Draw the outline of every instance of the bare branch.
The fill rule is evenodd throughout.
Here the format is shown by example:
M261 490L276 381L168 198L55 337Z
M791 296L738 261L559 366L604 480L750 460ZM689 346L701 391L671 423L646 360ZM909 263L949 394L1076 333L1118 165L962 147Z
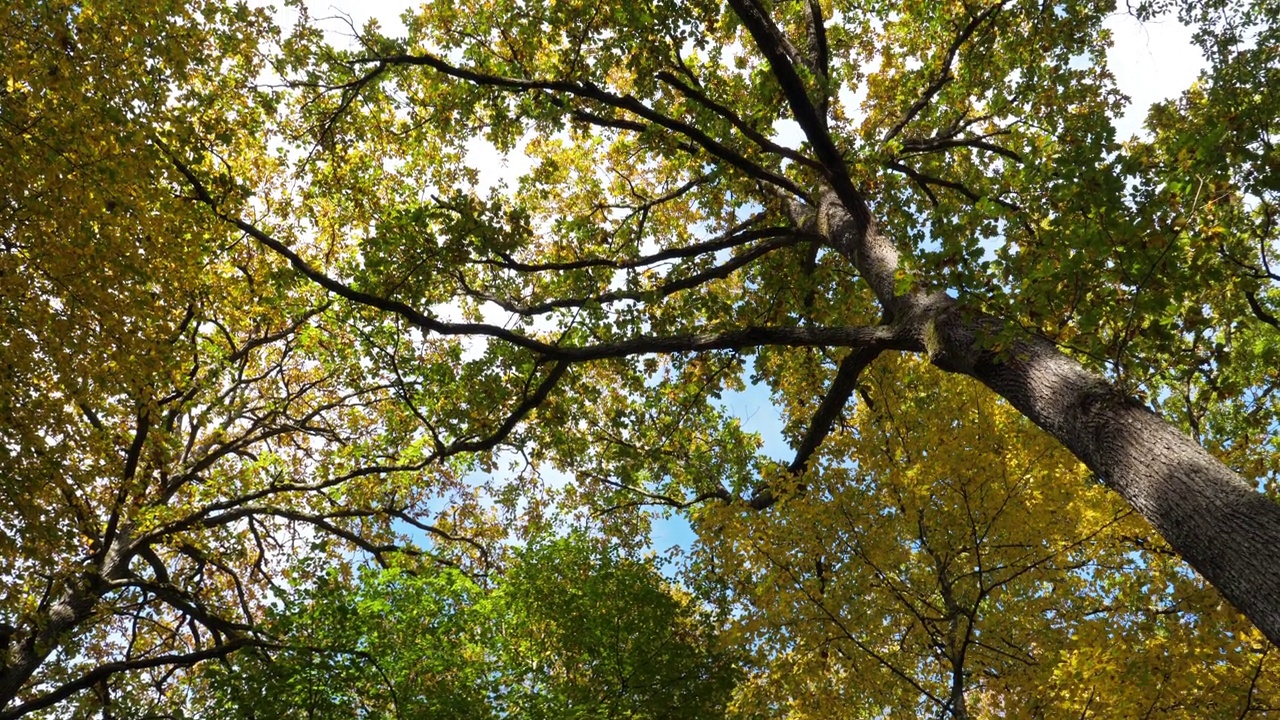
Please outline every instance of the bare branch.
M459 542L469 545L478 552L485 567L490 567L491 559L488 549L481 543L473 538L449 532L435 525L423 522L407 512L400 510L387 510L390 516L407 523L418 529L450 542Z
M825 396L811 419L809 427L796 451L796 455L787 469L792 474L804 473L811 458L828 434L855 390L860 373L884 352L882 348L864 347L851 352L843 359ZM778 499L767 485L760 486L748 502L749 506L757 510L767 509L776 503Z
M943 187L955 191L971 202L976 203L984 198L1011 211L1017 212L1021 209L1012 202L996 197L980 195L961 183L947 180L926 174L897 161L886 162L886 167L905 175L917 184L926 194L935 206L938 202L937 196L931 191L930 186Z
M905 140L902 144L902 155L932 153L954 148L966 147L985 151L1000 155L1020 164L1025 161L1018 153L990 142L983 138L976 137L960 138L947 138L943 137L918 140Z
M456 441L448 446L443 454L447 456L468 452L482 452L493 448L507 438L517 425L546 399L569 367L568 363L556 362L539 384L535 392L527 396L507 418L497 430L488 436L478 440Z
M788 469L793 473L800 473L805 470L811 457L829 433L855 390L860 373L881 354L882 350L878 348L862 348L851 352L843 359L831 384L819 407L814 413L807 431L798 448L795 456Z
M702 492L690 498L679 498L664 494L651 492L639 487L611 479L607 477L601 477L601 481L611 486L634 494L644 499L614 505L603 509L599 514L608 514L619 510L643 506L661 506L681 510L712 500L730 501L733 497L723 488L718 488Z

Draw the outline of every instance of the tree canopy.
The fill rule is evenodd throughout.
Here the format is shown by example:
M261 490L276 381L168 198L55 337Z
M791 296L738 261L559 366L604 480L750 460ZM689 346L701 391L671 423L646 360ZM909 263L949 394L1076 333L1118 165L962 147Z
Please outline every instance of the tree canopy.
M1280 110L1280 6L1274 0L901 2L858 0L431 1L404 13L404 34L353 24L337 39L298 2L279 13L225 0L14 0L0 14L0 635L0 717L275 716L297 706L327 716L766 717L1259 717L1280 708L1280 507L1277 503L1280 347L1275 129ZM1112 123L1126 103L1105 65L1107 15L1118 11L1191 26L1207 67L1182 96L1150 108L1143 137L1117 137ZM790 455L776 460L721 400L746 386L773 399ZM697 538L664 580L646 557L654 518L689 521ZM528 158L529 169L483 184L477 143Z
M517 557L509 571L488 590L454 568L426 574L364 568L354 585L334 572L290 597L268 620L269 632L283 641L278 652L247 651L199 678L193 715L218 717L305 716L319 718L401 717L476 720L492 718L721 717L738 672L731 655L711 642L712 628L687 595L674 594L652 565L605 549L582 537L549 541L540 541Z

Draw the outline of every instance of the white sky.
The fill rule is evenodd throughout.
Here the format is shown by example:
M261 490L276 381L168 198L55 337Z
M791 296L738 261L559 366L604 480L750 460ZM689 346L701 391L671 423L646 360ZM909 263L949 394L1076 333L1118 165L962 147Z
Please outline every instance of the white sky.
M1132 100L1124 115L1115 123L1120 140L1140 133L1147 109L1153 103L1175 97L1191 85L1205 64L1204 57L1191 41L1192 30L1171 18L1143 23L1126 14L1119 13L1111 15L1106 24L1113 34L1114 44L1108 54L1108 64L1120 89Z

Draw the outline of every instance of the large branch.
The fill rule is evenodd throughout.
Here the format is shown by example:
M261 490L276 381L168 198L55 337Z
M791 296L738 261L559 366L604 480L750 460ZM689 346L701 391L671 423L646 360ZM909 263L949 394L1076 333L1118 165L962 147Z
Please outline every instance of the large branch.
M577 362L642 354L660 354L755 347L766 345L863 347L868 346L888 346L897 340L894 330L888 327L804 328L800 327L753 327L716 333L696 333L668 336L641 337L617 342L574 347L554 345L499 326L481 323L447 323L432 318L401 302L357 290L319 271L282 243L249 223L240 219L222 216L266 246L288 260L298 272L333 293L358 304L398 315L419 328L445 336L477 336L494 338L531 351L546 359Z
M880 232L874 220L869 213L861 220L848 210L839 194L831 190L824 190L819 195L816 211L809 210L816 230L823 235L830 246L850 261L871 288L889 318L896 318L903 313L897 287L898 274L901 266L901 259L897 248L890 238Z
M798 151L780 145L770 140L728 107L712 99L701 90L682 81L672 73L664 70L657 73L656 78L675 88L682 94L692 99L726 120L741 133L763 150L776 154L813 169L821 170L822 166Z
M826 394L811 419L809 426L796 451L794 458L787 468L791 474L803 473L807 468L812 457L833 428L856 388L858 379L862 371L884 352L883 348L868 346L850 352L841 362ZM768 485L761 485L747 502L750 507L757 510L767 509L777 502L777 497Z
M505 311L522 316L532 316L549 313L559 309L604 305L623 301L654 302L674 294L695 288L711 281L729 277L735 272L774 251L815 239L802 233L791 233L773 237L731 257L728 261L696 273L667 282L653 288L645 289L608 291L586 297L562 297L529 304L521 304L504 297L481 291L470 287L462 273L458 273L457 280L468 294L478 299L495 303Z
M758 0L730 0L731 5L769 64L772 73L785 94L793 116L814 149L817 160L822 164L828 188L819 193L814 207L793 203L803 209L793 215L808 215L833 247L847 257L871 287L888 316L895 317L899 312L896 283L900 260L897 249L892 242L878 231L866 199L853 183L847 164L835 144L824 117L811 101L787 50L790 44ZM798 225L805 226L800 217L794 217Z
M1011 323L969 309L943 293L912 291L890 299L895 316L893 349L926 353L937 367L977 378L1057 439L1128 502L1195 569L1276 644L1280 646L1280 505L1233 472L1180 430L1114 388L1107 380L1085 368L1046 339L1028 335ZM877 256L860 255L869 245L841 240L841 234L857 233L858 223L824 194L818 211L820 232L835 233L827 241L863 272L883 301L885 288L875 286L898 269L896 249ZM1000 354L989 348L989 338L1010 333L1022 338Z
M893 348L911 340L900 336L898 329L887 325L871 327L750 327L713 333L693 333L665 336L644 336L616 342L581 346L563 346L540 340L500 326L483 323L449 323L438 320L402 302L356 289L313 266L281 241L244 219L224 213L195 171L181 161L161 140L155 139L175 167L191 186L198 202L207 206L217 217L239 229L289 262L297 272L328 291L354 303L393 314L421 329L443 336L490 337L532 352L546 360L578 362L643 354L662 354L730 349L741 349L771 345L799 347L870 347Z
M850 352L839 365L836 375L818 408L811 419L809 428L804 436L788 469L791 473L800 473L806 469L812 456L830 432L856 388L859 377L864 369L870 365L883 351L878 348L869 347Z
M871 216L865 200L852 181L847 165L828 130L825 118L811 100L793 60L798 54L758 0L729 0L731 6L768 62L771 71L786 97L794 118L813 147L817 159L821 164L827 181L853 218L863 228L869 227Z
M126 576L130 559L127 532L120 530L97 559L97 564L69 579L50 603L42 602L37 614L11 640L7 653L0 654L0 719L15 717L35 709L56 703L61 697L24 709L42 700L38 698L6 711L48 656L58 649L67 637L95 614L102 594L110 588L110 583ZM58 692L54 691L39 698L49 698Z
M617 260L603 257L590 257L572 261L524 262L516 260L508 253L496 253L500 259L496 260L480 258L469 262L493 266L518 272L559 272L593 268L606 268L622 270L646 267L665 262L712 254L744 245L752 241L793 234L797 232L792 228L784 227L751 228L764 217L764 212L756 214L723 233L703 241L683 246L668 248L634 258Z
M69 698L80 691L87 689L118 673L165 666L180 667L189 667L205 660L223 657L238 649L255 643L249 638L241 637L228 640L220 645L187 653L177 653L103 663L86 673L7 710L0 710L0 720L14 720L30 713L50 707Z

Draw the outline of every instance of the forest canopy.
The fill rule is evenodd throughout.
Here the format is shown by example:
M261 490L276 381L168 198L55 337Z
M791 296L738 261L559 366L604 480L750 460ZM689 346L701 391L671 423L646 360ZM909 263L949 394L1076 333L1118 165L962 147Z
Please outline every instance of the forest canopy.
M430 1L404 12L401 33L313 15L298 1L276 10L223 0L12 0L0 14L0 718L309 717L1252 718L1280 711L1280 400L1280 243L1277 239L1280 6L1275 0L900 2L873 0ZM1126 102L1105 62L1113 13L1189 27L1206 67L1181 95L1150 107L1140 136L1116 135ZM767 399L781 419L777 438L748 429L724 399L742 391ZM655 522L690 526L684 549L655 553ZM476 144L528 161L494 174Z

